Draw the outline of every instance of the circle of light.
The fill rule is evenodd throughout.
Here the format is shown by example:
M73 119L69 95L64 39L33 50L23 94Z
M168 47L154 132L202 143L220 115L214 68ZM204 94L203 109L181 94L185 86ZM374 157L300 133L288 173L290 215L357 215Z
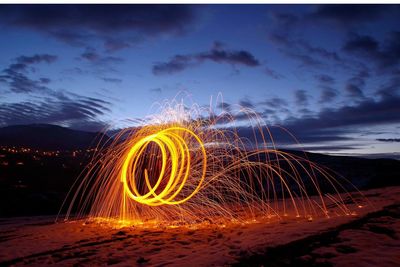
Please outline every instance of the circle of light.
M157 206L165 204L172 205L182 204L194 196L200 189L206 175L207 159L205 148L201 139L192 131L188 129L180 127L171 127L147 136L141 139L132 146L128 152L124 161L121 172L121 180L124 186L124 192L132 199L140 203L152 206ZM139 158L151 142L155 143L160 148L162 157L162 164L160 173L154 186L151 186L147 169L144 169L145 182L148 189L147 193L142 196L136 186L136 179L135 175ZM191 193L183 199L175 200L175 198L183 189L190 173L191 161L190 151L187 143L182 136L182 132L188 134L196 140L202 153L202 167L201 176L197 185ZM165 175L168 153L170 157L171 169L167 184L159 194L155 192L160 185ZM129 180L131 183L131 188L129 185Z

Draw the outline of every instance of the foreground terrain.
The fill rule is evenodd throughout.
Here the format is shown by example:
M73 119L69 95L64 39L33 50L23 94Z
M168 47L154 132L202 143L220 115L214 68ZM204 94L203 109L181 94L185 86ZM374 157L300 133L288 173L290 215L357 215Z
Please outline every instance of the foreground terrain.
M364 202L362 207L350 206L355 212L346 216L331 216L331 218L314 218L310 220L292 217L263 219L254 222L217 224L207 221L197 225L185 226L152 225L134 226L118 228L81 221L54 223L54 217L31 217L0 219L0 266L16 265L43 266L49 265L68 266L104 265L127 266L163 266L167 265L186 266L217 266L226 265L249 266L397 266L400 261L400 186L363 191L370 203Z

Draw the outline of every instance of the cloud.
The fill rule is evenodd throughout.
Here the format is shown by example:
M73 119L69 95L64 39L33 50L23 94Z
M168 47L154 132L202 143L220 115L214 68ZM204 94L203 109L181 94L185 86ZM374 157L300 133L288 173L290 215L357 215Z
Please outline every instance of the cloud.
M400 97L394 100L384 99L378 101L366 100L357 106L348 106L332 110L325 110L320 112L313 117L308 114L304 114L303 117L290 119L277 126L270 126L269 130L273 137L276 145L289 148L299 142L305 144L300 147L310 151L314 150L319 151L336 151L346 149L358 148L354 144L354 137L348 134L360 133L355 130L360 126L376 125L390 123L400 123ZM250 138L254 138L254 128L245 126L237 127L239 136ZM398 139L380 139L381 142L398 142ZM261 136L256 133L256 137L258 141L262 141ZM296 139L291 135L286 132L286 130L295 136ZM342 142L353 142L348 145Z
M318 132L298 131L294 131L289 128L287 128L280 126L272 126L274 125L268 127L269 133L273 136L274 142L278 146L295 145L298 141L302 144L319 144L323 143L327 146L327 142L345 141L352 140L352 138L344 136L339 135L338 132ZM255 137L259 142L263 142L262 138L259 134L254 132L255 128L251 127L242 126L236 128L239 136L251 139L253 141ZM296 138L295 140L291 134L293 134ZM266 137L268 142L268 135L264 136Z
M345 64L344 59L341 58L338 53L334 51L330 51L324 48L312 45L307 41L303 39L299 38L294 38L290 36L290 31L285 31L277 26L269 35L269 41L279 47L279 51L288 57L293 59L299 62L301 67L311 67L320 69L320 68L328 65L328 62L342 65Z
M338 91L331 86L334 85L336 81L332 76L325 74L317 74L319 75L314 75L314 77L317 81L318 83L318 87L322 89L321 93L320 98L318 102L321 103L329 103L335 99L338 95Z
M291 112L288 107L289 107L289 103L284 99L279 97L272 97L267 99L260 101L256 103L257 109L261 110L261 114L263 118L269 122L274 122L276 123L280 121L280 116L284 115L286 116L291 113Z
M303 111L303 115L299 117L288 117L280 122L279 127L271 127L271 132L278 145L293 144L295 140L281 129L286 129L292 133L302 144L323 144L327 146L333 145L326 142L332 142L355 141L351 135L355 133L360 134L360 128L365 128L374 126L400 123L400 95L388 97L383 97L377 100L366 98L358 101L356 105L347 105L336 108L322 109L321 111L312 114L306 110ZM252 137L254 128L244 126L239 128L239 135L246 137ZM286 102L282 102L264 112L273 112L266 115L272 115ZM398 142L390 139L382 139L381 142ZM268 99L269 104L277 103Z
M279 13L272 12L274 13L270 13L270 17L277 28L281 29L283 32L287 32L293 29L293 25L298 24L301 19L299 16L291 13L285 13L277 12Z
M285 108L288 106L288 102L285 99L277 97L273 97L260 102L260 105L263 105L267 107L267 108L274 109L280 109Z
M184 70L190 66L194 64L192 56L179 55L175 55L170 61L166 62L160 62L154 65L152 69L153 74L155 75L172 74L183 71Z
M278 73L272 69L268 67L265 67L264 70L265 74L266 74L272 78L278 80L284 78L284 76L282 74Z
M385 142L400 142L400 139L398 138L380 138L375 140L378 140L376 141Z
M316 80L323 84L333 84L335 83L335 79L331 76L326 74L318 74L320 75L315 75Z
M399 14L399 7L396 5L388 5L354 4L348 4L344 5L336 4L325 4L321 5L318 5L314 11L306 15L306 19L313 20L334 22L343 26L355 25L359 25L363 23L370 23L379 19L385 16Z
M400 79L399 75L400 73L398 73L394 75L387 81L377 90L376 94L382 97L392 97L397 95L400 91Z
M394 31L389 33L387 37L381 43L377 41L374 37L366 35L360 35L354 32L349 39L345 43L342 48L342 50L364 61L368 60L372 60L376 65L378 69L390 70L394 67L397 67L400 62L400 32Z
M225 112L229 112L227 113L231 112L232 106L231 108L231 104L224 102L218 102L216 107L219 109L220 109Z
M304 107L298 110L297 116L289 115L284 119L276 120L272 126L268 123L272 135L278 146L290 147L298 142L294 138L283 129L285 129L295 136L298 141L305 146L307 150L316 150L320 151L325 150L334 151L350 149L362 148L368 140L366 138L364 143L360 142L356 145L354 134L359 135L363 133L363 128L368 134L368 128L383 125L390 125L400 123L400 95L384 96L377 99L367 98L363 98L354 103L334 108L326 108L317 112L311 111ZM247 97L241 100L239 105L247 106L257 110L261 110L260 115L265 119L269 118L276 119L277 113L284 112L289 103L283 98L273 98L255 103L251 102L247 103ZM218 107L229 114L224 114L218 122L221 127L226 127L229 131L229 126L230 118L251 123L246 114L233 112L232 106L228 103L221 104ZM250 138L254 138L254 128L247 126L237 126L239 136ZM297 90L295 94L300 102L308 103L308 98L305 90ZM381 142L398 142L398 140L382 139ZM256 133L256 137L258 141L262 141L261 136Z
M154 88L148 90L152 93L159 94L163 93L162 92L162 89L158 87L159 88Z
M349 31L357 31L362 29L359 27L351 27L360 23L373 21L379 27L392 27L400 14L400 6L391 5L312 5L307 8L312 11L299 12L292 14L278 13L272 14L273 24L269 33L269 41L276 46L281 53L290 58L300 63L300 67L319 69L323 68L328 69L353 71L361 67L362 64L370 64L371 58L377 65L377 70L382 69L380 72L391 70L394 65L398 65L400 52L399 53L400 36L399 32L394 31L388 34L384 41L378 41L372 36L367 36L353 33L342 47L332 48L332 46L322 46L313 44L313 39L305 38L304 28L311 26L321 28L317 30L331 32L336 36L346 35ZM343 25L338 29L332 29L331 25L324 24L327 21ZM354 61L355 57L362 61ZM348 55L353 55L353 57L348 57Z
M363 98L364 96L364 94L360 87L360 86L356 85L358 84L353 83L351 80L346 84L345 89L347 92L349 97L354 98Z
M51 81L51 79L49 78L40 78L39 81L43 84L49 84Z
M76 94L66 92L56 91L50 88L51 79L46 77L41 77L37 79L30 78L29 74L37 71L37 65L42 63L51 64L58 60L57 56L46 54L37 54L32 56L20 56L14 59L12 63L1 72L0 77L0 82L5 83L9 90L14 93L21 94L25 94L25 100L18 102L3 102L0 107L0 126L37 123L45 123L63 125L82 129L93 130L98 126L105 124L97 118L111 112L110 107L112 103L96 98L83 96ZM102 128L97 127L97 131Z
M308 105L308 100L309 96L307 94L305 90L296 90L295 93L295 100L297 105L300 106L304 106Z
M255 104L249 99L248 98L244 98L239 101L239 105L244 108L254 109L255 108Z
M14 59L15 63L10 65L9 69L14 71L18 71L25 70L33 65L41 63L45 63L50 64L55 62L58 58L58 57L54 55L44 54L36 54L32 56L20 56Z
M120 83L123 81L120 79L116 78L112 78L102 77L101 79L106 82L109 83Z
M3 78L8 85L10 90L15 93L19 93L40 92L44 92L48 90L47 83L42 80L33 80L29 78L23 74L15 72L15 73L8 72L8 74L6 71L6 75L4 75L0 76L2 78Z
M350 52L360 52L368 54L375 53L376 53L379 48L379 44L373 37L369 36L361 36L357 34L354 34L351 39L347 41L343 47L344 50Z
M213 61L219 63L227 63L233 65L243 65L251 67L255 67L260 65L260 62L249 52L244 50L230 51L224 50L221 48L213 48L212 50L196 55L197 60L208 60Z
M352 132L360 126L380 125L400 122L400 96L394 96L392 97L383 97L378 100L368 99L364 99L352 106L348 105L333 109L323 109L313 117L290 118L284 123L284 127L296 133L298 132L303 133L322 133L329 131L333 134L339 135L341 133L345 133Z
M80 59L82 59L89 62L93 64L98 64L102 65L112 63L118 63L123 62L123 59L118 57L110 56L103 56L96 51L95 49L88 47L87 47L85 51L80 55Z
M187 31L193 23L197 14L192 6L188 5L130 5L112 4L106 5L102 4L96 5L48 5L2 5L0 9L0 24L17 28L24 28L46 34L71 45L86 46L89 40L99 40L103 42L106 49L110 51L121 49L129 46L128 42L132 39L131 43L140 39L169 34L181 34Z
M361 35L354 33L348 41L344 45L342 50L336 50L329 46L322 47L318 45L313 44L312 39L305 38L304 28L314 27L321 28L317 30L331 32L340 38L340 34L345 34L349 31L361 31L361 24L373 22L376 27L386 28L396 28L396 23L397 19L400 15L400 6L396 5L327 5L310 5L300 12L295 10L293 13L272 13L272 26L269 33L269 40L278 47L278 50L288 57L300 62L300 66L314 69L329 68L346 69L352 72L360 66L361 62L355 62L354 58L350 58L340 52L344 51L357 57L367 64L370 63L371 59L378 63L378 69L390 69L399 63L400 48L400 35L398 31L391 32L384 41L378 42L374 37L370 36ZM325 22L332 22L341 27L334 29Z
M374 18L380 14L374 10L374 6L370 5L319 5L316 9L311 15L316 18L343 21L347 21L361 20L359 19L366 20L372 18Z
M118 72L117 67L126 61L123 58L114 56L101 52L94 48L89 46L85 48L85 50L77 57L75 59L80 62L87 66L85 70L78 68L73 69L73 70L69 72L73 72L78 73L82 75L84 74L88 74L96 76L101 79L105 76L107 76L111 73L117 74ZM111 82L109 79L104 82Z
M273 23L269 33L269 41L276 46L281 53L299 63L298 67L303 68L309 73L316 70L331 71L327 74L337 73L341 79L335 80L336 76L324 74L313 75L318 82L317 86L321 91L318 102L322 104L329 103L337 98L342 93L350 99L356 101L363 99L371 94L371 89L365 85L380 83L376 92L379 95L393 95L399 91L400 79L396 78L400 73L400 33L395 27L397 19L400 14L400 7L396 5L315 5L309 7L309 11L293 13L272 13ZM303 29L310 25L321 28L318 30L331 32L339 37L344 36L343 44L335 47L334 45L325 46L315 45L310 38L306 39ZM372 29L373 35L365 34L366 24L372 23L381 29L378 36ZM340 27L332 29L329 23L333 23ZM375 79L371 79L371 73L380 77ZM357 73L347 77L348 73ZM342 82L343 77L348 78ZM341 90L337 91L340 85Z
M104 131L107 127L108 126L106 122L94 120L74 120L69 122L68 122L67 126L72 129L90 132L99 132Z
M348 96L352 98L364 98L363 88L365 87L365 81L362 75L363 74L352 77L348 80L346 84L345 89L347 93L347 97Z
M131 44L128 42L123 40L113 39L106 39L104 43L104 47L107 53L108 52L113 52L130 47L131 47Z
M322 90L319 101L319 103L329 103L333 100L338 96L338 94L337 90L333 89L332 87L326 86L320 86Z
M324 61L328 60L334 63L343 64L343 60L336 51L331 51L325 48L318 46L316 46L301 37L296 31L300 28L301 32L303 32L304 27L307 27L305 23L307 22L303 16L287 13L272 13L273 25L272 29L269 33L268 38L270 42L278 46L283 54L298 61L305 66L318 67L325 65Z
M111 103L97 98L87 97L71 94L55 94L51 97L47 97L39 101L28 101L16 103L3 103L0 107L0 126L23 124L44 123L55 124L74 127L81 126L80 129L88 127L92 129L94 124L101 125L99 124L105 125L98 120L98 116L104 115L110 112L110 107ZM87 123L87 127L83 126Z
M10 90L15 93L43 92L47 91L49 90L47 86L51 80L49 78L43 77L36 80L31 79L27 75L28 73L36 70L34 66L40 63L44 63L51 64L57 60L57 56L46 54L38 54L31 56L22 56L18 57L13 61L16 62L9 65L9 66L1 71L0 77L0 81L6 84Z
M312 54L321 58L322 58L336 62L342 63L342 59L341 58L337 53L338 52L330 51L324 48L311 45L310 43L304 40L298 40L298 46L302 48L305 51L310 54Z
M308 145L310 146L298 145L288 146L288 148L291 148L299 150L313 152L313 151L318 152L322 151L337 152L344 150L356 149L360 147L356 145L338 145L332 144L334 145Z
M250 52L243 50L226 50L219 42L215 42L215 43L211 50L203 52L193 54L183 55L176 55L166 62L160 62L155 64L152 69L153 74L158 75L167 74L171 74L183 71L189 67L193 66L198 65L206 61L211 61L216 63L234 65L242 65L250 67L256 67L260 65L260 63Z
M53 55L45 54L36 54L32 56L21 56L16 59L16 60L18 63L27 65L36 64L43 62L47 63L49 64L54 62L57 60L57 56Z

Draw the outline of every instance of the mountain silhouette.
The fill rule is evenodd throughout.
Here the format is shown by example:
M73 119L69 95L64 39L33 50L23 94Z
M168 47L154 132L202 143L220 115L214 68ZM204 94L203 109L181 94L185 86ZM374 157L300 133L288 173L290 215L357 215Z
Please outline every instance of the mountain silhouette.
M27 147L35 149L52 150L63 150L84 149L95 146L103 137L108 137L101 133L80 131L81 130L74 130L56 125L44 124L31 124L29 125L16 125L0 128L0 145L5 146Z

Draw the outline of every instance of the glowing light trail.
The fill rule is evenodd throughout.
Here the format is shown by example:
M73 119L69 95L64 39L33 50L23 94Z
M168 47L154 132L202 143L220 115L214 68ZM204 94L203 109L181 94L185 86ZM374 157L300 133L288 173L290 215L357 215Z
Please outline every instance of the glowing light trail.
M200 139L195 133L185 128L179 127L171 127L143 138L134 144L127 154L121 172L121 179L124 185L125 193L134 200L140 203L152 206L156 206L164 204L174 205L184 203L199 191L205 178L207 165L207 157L203 142ZM145 195L141 195L136 185L137 183L135 174L138 166L138 161L151 141L156 143L160 149L162 154L162 165L160 173L154 186L151 185L148 175L147 169L144 169L144 175L146 184L148 191ZM182 199L178 200L174 199L182 190L190 174L190 166L191 157L188 145L184 138L184 134L188 134L196 140L202 152L203 160L203 166L201 174L199 178L198 184L191 194ZM155 193L164 179L169 180L160 193ZM169 175L165 172L168 155L171 163L171 170Z
M309 160L306 154L288 152L277 149L270 129L255 111L239 107L236 114L224 112L217 114L210 108L200 108L197 104L188 109L182 102L171 101L161 105L160 112L150 117L147 122L136 128L128 128L117 133L104 147L100 147L85 171L85 175L72 188L66 203L71 203L66 212L67 220L73 213L77 216L104 221L115 221L124 225L158 223L177 224L188 223L192 224L206 220L219 221L236 221L241 222L254 221L262 217L266 218L288 216L311 218L317 216L329 217L343 214L347 215L352 214L346 203L353 201L358 206L357 200L346 190L358 191L346 179ZM250 132L244 138L235 126L236 118L246 118L251 125ZM297 142L295 137L285 129L277 127Z

